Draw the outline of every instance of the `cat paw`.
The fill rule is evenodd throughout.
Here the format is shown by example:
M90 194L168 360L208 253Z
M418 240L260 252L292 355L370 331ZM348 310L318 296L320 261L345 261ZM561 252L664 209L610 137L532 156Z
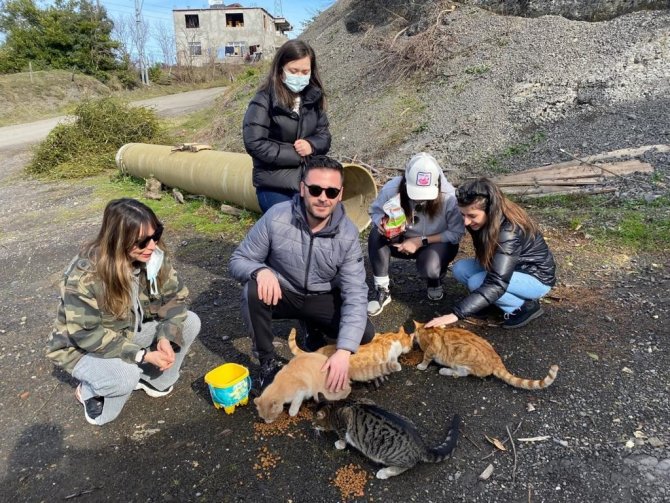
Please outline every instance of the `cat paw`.
M397 372L402 370L401 364L398 362L393 362L390 366L391 371Z
M339 450L345 449L346 445L346 441L342 440L337 440L334 445L335 445L335 448Z
M376 474L376 478L379 479L383 480L388 479L388 478L393 475L388 472L387 468L383 468L379 470L378 470Z
M428 365L428 364L421 363L417 365L417 369L423 371L427 369Z
M439 369L439 374L445 376L453 376L458 377L458 375L454 373L455 372L451 369L444 367Z

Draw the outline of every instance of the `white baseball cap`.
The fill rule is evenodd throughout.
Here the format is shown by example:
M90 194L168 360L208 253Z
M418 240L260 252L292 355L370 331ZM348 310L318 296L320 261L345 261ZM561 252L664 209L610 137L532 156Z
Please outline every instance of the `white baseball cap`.
M409 198L416 201L424 200L424 201L437 199L439 191L439 180L442 173L442 170L435 158L425 152L421 152L413 156L408 162L405 169L406 189Z

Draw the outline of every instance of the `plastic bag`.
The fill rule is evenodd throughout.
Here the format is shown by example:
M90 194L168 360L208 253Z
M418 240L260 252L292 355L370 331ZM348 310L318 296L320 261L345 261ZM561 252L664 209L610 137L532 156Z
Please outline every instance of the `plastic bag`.
M400 194L397 194L383 204L383 209L386 215L386 217L382 220L384 233L385 237L390 240L395 240L401 236L405 232L406 226L406 216L400 202Z

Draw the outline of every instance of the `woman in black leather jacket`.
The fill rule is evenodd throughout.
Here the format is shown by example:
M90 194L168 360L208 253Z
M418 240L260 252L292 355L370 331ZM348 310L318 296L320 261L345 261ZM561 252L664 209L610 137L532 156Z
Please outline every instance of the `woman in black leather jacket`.
M491 305L497 305L504 313L503 328L511 329L521 327L544 314L538 299L546 295L555 283L555 261L538 227L521 207L506 198L495 184L485 177L462 185L456 192L457 201L467 229L472 236L476 259L461 259L452 266L455 279L468 287L471 293L454 306L453 313L435 318L425 325L429 327L450 324L482 311Z
M243 123L243 136L246 152L253 157L253 180L259 204L263 213L276 203L290 200L298 192L303 162L307 156L326 154L330 148L331 138L327 116L325 112L325 96L317 68L315 54L312 48L302 40L290 40L281 46L276 53L268 76L248 106Z

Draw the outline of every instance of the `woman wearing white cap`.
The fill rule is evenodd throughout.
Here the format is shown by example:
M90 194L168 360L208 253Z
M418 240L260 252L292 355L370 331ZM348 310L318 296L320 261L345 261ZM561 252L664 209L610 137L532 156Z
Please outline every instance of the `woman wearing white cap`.
M388 271L391 257L416 260L418 276L427 280L427 295L430 300L439 300L443 297L442 278L446 274L447 268L458 252L458 244L465 232L464 223L456 201L454 187L448 182L436 160L428 153L420 153L413 156L407 164L404 175L393 178L385 184L369 210L374 227L370 233L368 241L369 257L374 277L374 297L368 304L368 315L377 316L391 300L389 286L390 280ZM383 205L398 194L406 219L406 229L397 240L388 238L387 225L388 218Z

